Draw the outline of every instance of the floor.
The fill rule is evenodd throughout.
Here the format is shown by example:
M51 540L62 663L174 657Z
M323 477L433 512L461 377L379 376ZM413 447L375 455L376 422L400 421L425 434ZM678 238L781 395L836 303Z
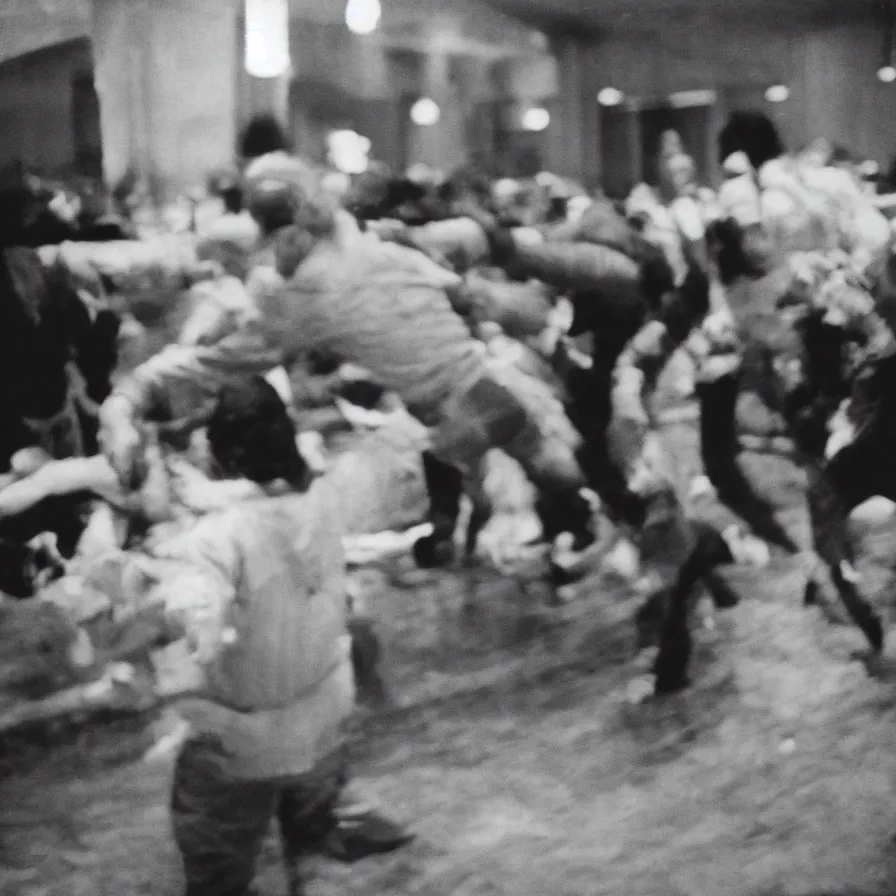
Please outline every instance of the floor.
M368 798L413 827L418 840L398 855L349 867L319 862L310 895L373 894L580 896L892 896L896 891L894 704L892 674L870 677L861 660L861 637L820 608L801 607L800 571L781 559L770 570L731 573L743 603L735 610L713 615L702 608L693 688L676 698L639 704L628 697L640 673L633 641L631 595L604 578L588 581L581 599L563 611L545 614L537 594L524 595L514 581L458 572L416 582L392 569L370 572L370 606L387 647L386 669L395 704L390 711L358 720L355 781ZM150 723L122 723L78 735L62 732L48 747L29 747L2 781L0 894L107 896L179 893L180 879L165 812L171 759L144 756L171 721L163 717ZM781 459L748 458L796 530L804 529L797 472ZM273 840L259 868L261 893L282 894L284 885ZM695 459L693 431L682 423L668 435L680 456Z
M394 703L391 710L359 717L355 739L355 785L372 801L413 828L418 839L399 854L349 867L319 861L308 896L415 894L430 896L891 896L896 893L896 749L895 676L886 662L872 678L861 659L862 639L834 607L803 608L801 572L780 559L768 570L730 574L743 602L724 614L700 609L692 689L674 698L640 704L630 697L642 671L635 648L632 615L638 601L617 582L596 576L583 585L580 600L559 611L545 612L538 593L484 572L450 572L428 579L390 568L369 571L367 600L386 648L386 673ZM111 721L88 731L57 730L42 744L5 744L0 782L0 896L175 896L182 888L166 810L172 755L149 750L170 730L171 718ZM744 461L780 509L780 518L802 539L806 529L799 472L782 459L749 455ZM666 439L685 480L699 469L693 425L683 422L667 427ZM279 896L286 891L273 838L259 866L259 892ZM718 507L704 506L708 516L725 517Z

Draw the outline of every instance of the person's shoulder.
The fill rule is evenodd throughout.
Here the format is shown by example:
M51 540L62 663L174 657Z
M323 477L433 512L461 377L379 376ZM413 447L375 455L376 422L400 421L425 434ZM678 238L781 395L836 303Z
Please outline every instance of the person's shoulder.
M343 520L342 499L338 490L327 476L318 476L303 494L304 499L313 507L314 512L325 525L341 531L343 527Z

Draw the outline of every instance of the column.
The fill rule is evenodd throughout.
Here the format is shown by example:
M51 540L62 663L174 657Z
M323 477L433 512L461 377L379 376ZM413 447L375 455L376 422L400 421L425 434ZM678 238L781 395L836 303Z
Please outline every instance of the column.
M557 61L559 88L556 104L556 126L551 128L550 155L550 167L555 173L576 179L589 186L596 186L600 179L600 135L597 99L596 75L598 59L597 46L588 42L565 37L552 42L552 50Z
M409 160L410 164L421 163L447 173L466 162L467 156L463 110L450 82L449 73L449 55L434 48L425 55L421 85L421 94L434 100L440 108L440 120L434 125L425 127L411 126L411 134Z
M235 0L95 0L92 27L96 88L99 96L105 179L115 185L130 169L149 181L158 199L167 199L183 189L202 184L209 172L233 160L236 134L237 67L240 59Z

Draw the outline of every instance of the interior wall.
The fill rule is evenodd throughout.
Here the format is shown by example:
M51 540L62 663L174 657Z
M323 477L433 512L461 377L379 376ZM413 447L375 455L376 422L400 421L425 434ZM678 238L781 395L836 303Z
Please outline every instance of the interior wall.
M580 104L584 110L594 104L598 90L611 85L634 97L659 98L683 90L715 89L719 97L711 130L715 134L732 109L761 106L776 120L788 145L798 147L814 137L826 137L862 155L885 163L896 150L896 137L891 126L896 107L896 85L883 85L874 77L881 58L881 35L875 27L863 24L834 27L809 33L766 30L736 31L704 22L698 26L687 23L650 34L611 37L588 46L580 58ZM599 126L584 113L578 133L585 148L574 173L588 181L600 181L600 158L590 147L600 145ZM787 84L792 92L787 103L771 104L763 99L766 87L780 83Z
M237 24L235 3L211 0L93 0L93 38L96 84L100 99L103 140L104 172L108 184L117 184L129 170L145 175L159 198L175 195L179 190L202 183L210 171L232 162L236 136L237 84Z
M92 66L89 41L81 40L44 50L0 65L0 167L19 160L53 174L69 174L75 172L77 160L74 123L73 85L77 76L90 72Z
M474 158L482 159L491 155L494 147L479 125L488 117L487 110L500 100L533 94L551 97L556 87L550 80L552 60L519 61L507 66L504 80L494 78L495 59L484 55L448 55L413 53L389 48L375 35L366 39L350 33L342 23L295 21L290 35L294 68L291 113L298 150L320 158L327 130L337 126L353 128L372 141L371 156L399 169L418 162L447 171ZM406 121L408 104L421 95L431 96L441 107L441 120L434 126L419 129Z

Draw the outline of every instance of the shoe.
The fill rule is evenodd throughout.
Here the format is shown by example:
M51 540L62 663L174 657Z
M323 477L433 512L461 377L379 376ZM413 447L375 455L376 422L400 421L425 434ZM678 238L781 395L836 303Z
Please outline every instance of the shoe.
M569 533L572 537L571 549L581 553L595 541L594 522L594 508L591 501L582 490L577 489L569 492L541 497L536 502L535 509L541 523L544 541L556 544L560 536Z
M555 540L551 553L549 564L549 579L552 585L558 588L576 583L582 579L586 571L582 562L584 555L584 550L577 550L576 538L570 533L564 533Z
M390 853L415 840L415 835L393 822L372 811L362 814L350 814L340 813L335 827L328 836L324 844L324 853L332 858L345 863L352 863L368 857Z
M413 546L412 551L413 557L418 567L422 569L436 569L450 566L454 561L456 551L452 540L440 539L433 535L429 535L418 539Z

